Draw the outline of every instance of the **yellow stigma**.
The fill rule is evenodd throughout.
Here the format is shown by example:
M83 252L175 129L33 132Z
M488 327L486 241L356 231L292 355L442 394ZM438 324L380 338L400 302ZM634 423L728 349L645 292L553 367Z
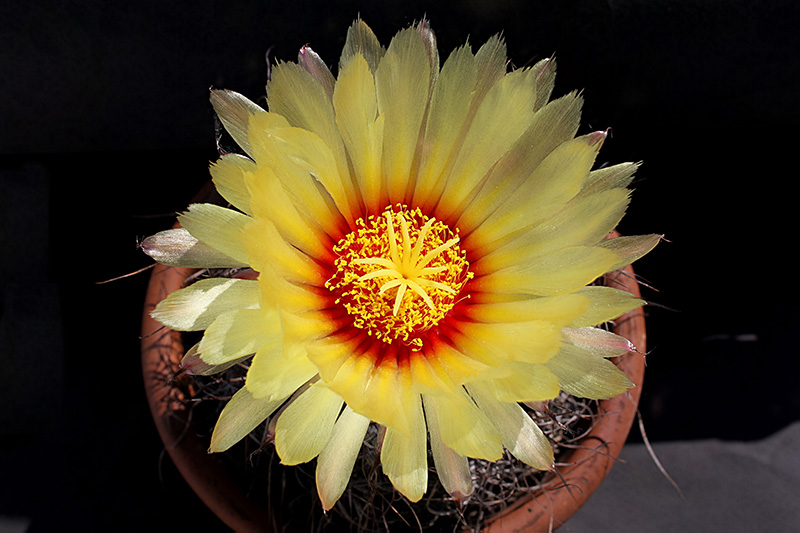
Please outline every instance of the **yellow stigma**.
M340 240L333 249L339 256L335 262L336 271L326 285L330 290L338 293L337 304L341 304L354 319L354 324L388 343L398 339L418 349L423 344L419 335L438 323L454 305L458 294L468 279L472 278L464 253L458 245L460 239L444 223L423 215L419 209L409 211L398 205L395 212L390 206L380 215L372 215L356 221L357 228Z

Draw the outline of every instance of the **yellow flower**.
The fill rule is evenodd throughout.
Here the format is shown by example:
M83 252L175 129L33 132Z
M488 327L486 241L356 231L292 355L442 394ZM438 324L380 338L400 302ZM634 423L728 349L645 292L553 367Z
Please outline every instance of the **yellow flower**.
M298 464L317 458L317 487L325 510L331 508L344 491L370 421L386 427L381 450L382 469L398 490L414 502L427 490L428 437L437 474L449 493L465 495L472 491L467 457L495 460L506 450L538 470L553 467L551 444L518 402L550 400L563 390L586 398L608 398L624 392L632 383L607 359L633 349L626 340L596 327L642 303L614 288L586 285L647 253L660 239L656 234L603 240L624 215L635 163L590 170L606 134L600 131L576 138L582 98L574 92L548 103L554 80L554 60L506 73L505 43L494 36L474 54L467 44L455 50L441 68L434 35L424 21L399 32L385 50L365 23L357 20L349 30L336 79L312 49L302 48L298 63L277 64L267 88L269 112L234 92L212 91L211 101L222 122L245 155L225 154L210 168L216 188L235 209L196 203L178 218L183 228L160 233L144 241L145 251L161 263L191 267L251 267L258 279L205 278L167 297L151 314L163 324L177 330L205 330L202 340L188 351L182 366L195 374L213 374L253 355L245 384L223 409L211 440L211 451L224 451L276 412L275 445L283 464Z

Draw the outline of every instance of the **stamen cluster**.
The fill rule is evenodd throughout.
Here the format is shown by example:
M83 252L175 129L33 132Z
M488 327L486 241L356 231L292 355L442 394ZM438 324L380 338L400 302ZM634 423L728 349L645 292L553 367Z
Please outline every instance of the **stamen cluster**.
M421 334L437 324L453 306L463 286L471 277L464 251L458 246L460 238L442 222L423 215L419 209L410 210L399 204L396 211L390 206L380 215L372 215L356 220L357 228L342 239L333 249L339 256L335 262L336 271L325 285L332 291L338 293L336 303L342 305L354 319L354 325L388 343L398 340L417 349L422 346Z

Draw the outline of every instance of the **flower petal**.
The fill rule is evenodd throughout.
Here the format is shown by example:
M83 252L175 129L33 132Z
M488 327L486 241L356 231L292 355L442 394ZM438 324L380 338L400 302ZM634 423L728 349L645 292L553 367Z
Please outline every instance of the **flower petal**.
M198 351L199 342L188 350L182 359L179 366L180 371L184 372L189 375L195 375L210 376L221 372L247 359L250 356L246 356L239 359L235 359L219 365L211 365L203 361Z
M445 374L448 381L457 385L461 385L498 365L496 358L489 361L474 358L452 346L448 342L432 340L429 346L423 346L424 353L434 368L440 368Z
M471 265L470 269L477 275L494 271L516 264L535 262L538 257L555 250L571 246L596 244L612 230L621 220L629 201L629 193L627 189L617 188L582 197L571 203L557 214L538 225L522 233L515 239L501 246Z
M614 270L620 269L634 262L648 253L663 239L663 235L653 234L648 235L641 235L620 237L603 241L598 246L611 250L619 256L620 260L609 269Z
M375 214L386 204L381 197L382 173L381 161L384 131L384 119L378 113L376 88L372 72L363 56L357 53L341 67L333 96L336 122L353 166L355 183L368 210Z
M279 305L282 312L303 314L323 309L329 306L332 300L330 294L323 294L321 290L312 286L293 283L279 276L271 266L267 264L260 265L259 284L261 295L262 307L274 307Z
M238 261L218 251L191 235L186 228L177 228L160 232L147 238L141 243L141 247L144 252L156 261L164 265L188 268L235 268L248 266L246 262Z
M318 81L296 65L289 63L282 63L276 66L268 85L268 102L270 110L287 118L287 124L314 133L324 142L335 161L337 171L353 213L357 212L359 206L355 188L350 175L345 147L337 126L332 103L332 94L327 94L324 87L320 88ZM352 218L352 214L341 211L348 219ZM336 199L336 194L330 188L332 196ZM337 205L343 208L337 199Z
M212 434L209 452L218 452L225 451L251 432L278 408L286 398L268 400L254 398L246 387L242 387L225 406L222 411Z
M211 204L191 204L186 212L178 217L179 223L191 233L194 237L220 252L246 265L248 260L247 252L242 239L242 228L251 220L248 216L233 210Z
M258 350L253 358L248 371L245 385L254 397L271 399L288 397L317 374L317 369L309 360L305 350L302 345L292 343L282 347L271 344L264 345Z
M226 154L210 166L210 171L215 188L225 199L238 209L248 214L252 214L250 207L250 195L245 182L246 173L251 173L256 169L256 164L248 158L237 154Z
M330 439L335 421L342 407L343 401L341 397L318 381L292 402L280 415L277 420L275 439L275 445L282 464L293 465L307 462L317 456Z
M332 98L333 91L335 83L335 79L330 70L320 56L306 45L300 48L298 55L298 64L304 68L322 87L329 99Z
M460 393L449 395L429 395L424 398L426 411L430 410L437 420L438 429L443 443L459 455L494 461L500 459L503 454L503 447L502 440L495 428L486 416L464 392L461 388Z
M431 449L435 468L440 481L447 492L452 496L459 498L466 496L472 492L472 483L468 459L454 451L444 443L440 434L437 412L429 404L429 398L423 394L423 402L425 406L425 415L430 437Z
M330 237L315 224L300 214L275 173L269 167L261 167L245 179L251 195L251 204L253 208L255 219L266 219L272 222L286 241L308 255L324 262L332 263L335 258L332 252L333 243ZM280 209L274 209L276 205L280 205Z
M535 73L528 69L521 69L503 76L488 92L478 107L456 159L450 172L437 209L437 218L448 219L459 211L459 207L475 194L491 169L502 156L507 153L529 126L534 115L535 87L533 80Z
M422 392L430 394L451 394L458 387L450 378L446 371L437 357L428 357L421 351L412 351L409 355L409 364L411 372L411 379L413 390L417 392Z
M525 182L477 228L463 239L463 246L477 251L485 247L492 249L497 247L496 241L520 231L529 226L539 223L561 210L580 190L592 166L605 134L601 132L592 134L563 143L553 150L541 163Z
M579 126L582 100L578 93L572 92L548 104L535 113L527 130L506 155L497 162L480 193L463 209L456 224L464 235L470 234L507 200L522 184L526 182L547 156L561 144L573 138Z
M410 402L404 406L408 410L411 430L409 434L391 428L387 428L381 451L381 462L384 473L388 476L396 489L413 502L419 501L427 489L427 432L419 395L409 397Z
M322 272L318 264L308 256L285 241L271 221L261 218L252 221L244 228L243 239L249 254L249 262L253 268L260 272L265 271L268 265L280 277L291 282L317 286L322 286L327 278Z
M257 281L219 278L211 278L199 281L187 287L171 293L168 297L161 301L151 313L152 317L171 329L182 331L197 331L206 329L222 313L239 309L247 309L257 308L259 303L259 290Z
M558 325L566 325L583 315L589 307L590 301L587 296L573 293L554 297L537 297L509 302L485 303L466 305L461 308L466 316L478 322L498 323L507 322L521 322L539 320L546 320Z
M561 339L559 328L554 324L545 320L490 324L472 323L466 322L460 325L460 329L466 337L474 341L470 346L464 345L464 351L474 357L473 353L481 351L495 356L498 363L511 360L532 363L544 363L557 352ZM457 345L462 342L459 338Z
M329 192L335 192L343 203L343 190L334 188L335 182L341 185L333 158L327 147L317 135L299 128L285 127L272 127L268 124L260 124L260 117L254 117L251 121L250 140L256 161L260 168L268 168L278 178L285 192L300 215L310 224L318 227L335 241L341 237L344 226L339 212L331 199ZM334 190L330 191L322 190L318 184L323 181Z
M372 72L376 70L385 52L374 33L364 21L359 18L352 24L347 33L344 47L340 58L339 67L340 72L350 61L353 57L360 54L366 61Z
M485 44L481 46L475 56L475 60L477 69L477 77L475 101L480 102L488 91L506 74L507 52L505 43L499 35L494 35L489 38Z
M421 159L420 168L414 187L412 204L433 207L445 184L444 173L447 166L455 156L459 141L466 126L477 77L477 69L474 56L467 45L457 49L449 56L436 80L430 102L430 110L426 123L424 137L420 155Z
M615 357L623 355L631 351L635 351L636 347L627 339L621 336L600 328L592 327L584 327L580 328L563 328L562 335L565 341L578 347L586 350L600 357Z
M580 289L575 293L589 298L590 303L585 313L567 325L573 327L594 326L614 319L644 304L644 301L634 297L628 292L604 286L591 286Z
M501 402L493 398L490 392L481 384L476 383L467 387L480 407L494 424L502 436L505 447L518 459L535 468L542 470L548 470L552 468L554 459L552 448L547 438L531 418L518 404Z
M282 341L282 335L281 326L277 311L273 309L241 309L220 314L206 330L198 348L202 358L207 364L220 364L252 354L266 345L280 345Z
M429 64L429 58L418 27L412 26L397 33L375 71L375 82L378 107L378 113L384 116L383 157L383 177L386 181L388 193L388 203L404 203L412 166L421 132L421 127L427 108L431 83L431 70L420 66Z
M354 412L349 406L345 406L334 427L329 441L319 454L316 471L316 480L317 490L324 510L330 510L343 493L350 479L351 473L370 423L370 419Z
M490 381L489 383L495 397L501 401L506 402L542 401L550 400L558 396L560 389L558 377L543 364L531 364L514 361L510 361L503 364L499 371L505 374Z
M546 105L549 100L553 90L555 82L556 66L556 61L552 58L546 58L537 62L531 69L535 73L536 89L536 94L535 109L539 109Z
M625 188L630 184L640 164L628 162L609 166L594 170L590 172L583 190L581 194L591 194L602 191L615 188Z
M409 411L403 403L404 396L408 396L408 391L404 386L410 382L410 376L404 376L398 366L397 361L386 357L380 364L376 365L363 389L354 388L348 392L348 397L357 394L364 397L364 401L358 410L360 413L381 424L409 434L414 430Z
M472 280L475 290L490 292L514 294L527 294L541 296L548 296L569 293L578 290L613 268L619 261L619 255L605 248L586 246L576 246L567 248L538 257L535 262L511 266Z
M624 392L634 385L627 376L610 361L574 346L565 344L559 352L545 364L558 376L561 389L576 396L594 399L600 399L611 398Z
M212 90L210 98L213 107L229 134L248 155L252 155L248 138L248 123L251 116L260 113L264 113L263 109L242 95L233 91L225 90Z

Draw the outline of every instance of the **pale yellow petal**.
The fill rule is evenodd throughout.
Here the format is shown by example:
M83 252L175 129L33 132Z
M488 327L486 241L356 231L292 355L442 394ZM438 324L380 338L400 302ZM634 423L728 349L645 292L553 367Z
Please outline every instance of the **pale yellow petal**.
M429 406L429 398L423 394L423 402L425 406L425 413L430 439L431 449L435 468L440 481L447 492L452 496L459 499L469 495L472 490L472 483L468 459L449 448L442 440L436 411Z
M239 261L218 251L195 237L185 228L177 228L160 232L147 238L141 243L141 247L144 252L156 261L164 265L188 268L235 268L248 266L246 262Z
M325 213L323 205L330 209L325 200L328 193L339 211L331 210L331 216L338 217L340 213L351 223L358 207L358 203L353 203L351 185L348 190L347 183L350 179L349 174L341 176L333 153L329 147L316 133L299 128L277 128L268 131L271 142L277 150L277 154L285 155L282 161L289 166L286 173L287 178L282 181L292 197L293 188L303 187L295 192L295 201L307 203L314 202L321 213ZM320 193L316 181L324 187L326 194Z
M248 158L237 154L226 154L210 166L210 171L215 188L230 204L247 214L251 214L250 203L250 195L245 182L246 174L254 171L256 167L255 163Z
M343 493L349 481L356 460L370 423L369 419L354 412L350 407L346 406L336 422L330 439L319 455L316 470L316 480L317 490L324 510L330 510Z
M560 393L559 378L543 364L531 364L514 361L510 361L503 364L500 370L505 374L488 382L496 398L505 402L544 401L553 399Z
M359 18L350 27L347 33L344 47L340 59L339 68L340 72L350 61L354 56L359 55L365 58L368 65L373 72L377 69L379 63L385 52L374 33L364 21Z
M312 310L305 312L291 312L287 310L288 306L280 306L281 318L284 328L284 339L305 343L309 343L315 340L326 337L352 324L352 320L345 312L335 313L323 310Z
M198 351L199 343L195 343L186 353L182 359L179 366L180 371L190 375L195 375L210 376L221 372L245 360L250 356L245 356L241 358L232 360L222 364L216 365L211 365L202 360Z
M381 364L374 368L369 381L363 392L364 404L358 412L381 424L407 434L411 434L414 430L414 423L411 419L412 413L405 407L404 398L408 396L411 382L409 372L399 369L396 361L384 360Z
M475 352L481 351L495 356L497 362L510 361L518 361L532 363L543 363L550 359L557 351L561 341L560 328L548 320L533 320L535 321L488 324L476 323L464 323L459 327L466 337L475 342L465 352L474 356ZM459 338L457 345L462 342Z
M614 397L624 392L634 385L626 375L608 360L572 345L565 344L559 352L545 364L558 376L561 389L576 396L594 399L602 399Z
M457 395L430 395L425 397L425 408L431 410L437 420L439 432L443 443L459 455L493 461L500 459L503 454L503 446L501 437L487 417L464 392L462 388Z
M260 424L278 408L286 398L275 399L271 400L257 399L252 396L246 387L242 387L225 406L222 411L212 434L209 452L216 452L225 451L247 435Z
M644 304L644 302L625 291L603 286L591 286L580 289L577 294L588 297L590 302L589 306L585 313L570 323L570 327L594 326L614 319Z
M542 470L548 470L553 467L554 457L552 448L547 438L531 418L518 404L501 402L494 398L484 385L476 383L467 387L478 405L492 421L502 436L505 447L518 459L535 468Z
M628 162L605 167L591 171L588 177L584 188L581 194L591 194L605 190L616 188L625 188L630 184L640 164Z
M329 236L311 221L301 216L275 174L270 168L262 167L245 179L251 195L251 205L253 210L254 218L265 218L272 222L286 241L299 249L307 255L331 263L335 260L332 250L333 242ZM280 205L280 210L274 207Z
M316 135L299 128L285 127L271 127L267 124L260 125L261 117L253 117L251 121L250 140L255 159L259 166L259 173L265 167L271 171L281 184L286 194L301 217L311 225L315 226L337 241L346 227L329 194L320 188L318 179L321 175L330 184L337 171L329 150ZM313 154L308 150L318 150L318 154Z
M280 277L291 282L317 286L322 286L328 277L321 270L318 264L310 257L286 242L271 221L260 218L252 221L245 227L243 237L249 256L249 264L259 272L266 270L267 265Z
M500 363L496 357L488 361L484 360L474 359L445 342L432 342L433 346L423 346L428 360L433 366L434 364L443 371L446 377L446 382L450 382L460 385L475 378ZM469 342L467 347L472 346Z
M624 214L629 201L629 190L620 188L615 188L576 199L552 217L533 227L524 231L512 240L501 246L471 265L470 270L478 275L499 270L511 265L535 262L539 256L564 247L596 244L618 224Z
M298 64L304 68L324 90L327 97L330 99L332 96L335 84L335 79L329 68L318 54L312 50L309 46L305 45L300 50L298 54Z
M274 307L279 305L282 311L294 313L303 313L320 310L329 306L331 302L330 294L326 293L327 289L321 289L311 286L294 283L278 275L270 265L265 263L259 266L259 285L261 292L262 307Z
M343 404L342 398L318 381L292 402L280 415L277 420L275 436L275 445L282 464L293 465L307 462L317 456L331 438L334 424Z
M196 238L209 246L243 264L247 264L248 257L242 237L242 229L251 219L246 215L236 211L212 204L191 204L186 212L178 217L178 222Z
M248 155L252 155L248 138L248 123L251 116L260 113L264 113L263 109L242 95L233 91L225 90L212 90L210 98L213 107L227 131L237 143Z
M502 156L508 152L530 125L534 112L535 92L534 73L526 69L520 69L504 76L488 92L478 107L448 178L437 209L438 218L447 219L455 213L460 213L460 208L475 194L491 169Z
M457 225L464 236L468 235L514 194L520 186L528 180L536 169L551 152L563 143L573 138L579 126L582 100L578 93L572 92L550 103L535 113L528 128L508 153L497 162L480 193L461 211Z
M476 101L480 101L484 96L506 72L507 54L505 42L499 35L494 35L488 39L486 43L480 47L475 56L476 68L477 66Z
M556 70L556 61L552 58L547 58L537 62L531 69L535 73L536 87L536 96L535 109L540 109L548 102L552 93L554 87Z
M419 172L415 184L412 205L433 206L445 185L445 170L455 158L459 142L466 128L477 76L477 70L474 56L467 45L457 49L449 56L436 80L431 99L429 113L420 154L421 160Z
M409 362L410 366L412 387L417 392L432 394L452 394L457 386L451 379L442 365L438 357L428 357L421 351L411 351L409 355Z
M375 72L375 81L378 111L384 118L383 177L387 183L388 204L404 202L414 159L421 133L421 127L427 107L431 82L431 70L421 66L429 64L429 58L418 27L409 27L396 34Z
M280 62L273 67L270 79L267 84L267 101L270 112L284 117L287 125L306 128L313 123L320 120L325 121L325 116L331 114L331 105L324 89L305 68L295 63L285 62Z
M627 339L610 331L604 329L593 327L582 327L580 328L566 328L562 329L562 335L565 341L578 347L588 351L599 357L617 357L636 350L635 346Z
M271 79L268 84L268 101L270 110L287 118L287 125L298 127L318 135L327 147L334 160L349 204L355 212L359 206L355 188L350 175L345 148L337 126L332 103L333 85L330 94L307 72L293 63L280 63L275 68ZM348 218L352 215L343 211Z
M153 318L172 329L183 331L197 331L206 329L222 313L239 309L249 309L258 308L260 296L257 281L219 278L211 278L199 281L185 288L172 293L158 304L151 314Z
M206 330L199 344L198 349L203 360L210 364L220 364L252 354L268 344L275 344L280 345L282 341L282 331L277 311L272 309L243 309L220 314Z
M603 241L598 246L612 251L619 256L619 260L608 269L615 270L620 269L634 262L648 253L662 240L663 236L656 234L650 234L648 235L641 235L620 237Z
M264 398L271 399L288 397L317 374L316 366L311 363L303 346L296 343L281 346L268 344L260 348L252 359L246 378L246 387L255 398Z
M329 338L323 338L311 343L307 347L309 359L318 367L320 373L321 379L325 382L330 384L338 374L343 365L347 362L351 364L361 359L368 363L367 358L361 358L357 355L354 355L362 339L360 335L355 335L349 338L343 338L339 336L333 336ZM369 372L368 367L364 372Z
M419 395L416 395L410 403L403 406L408 412L411 428L410 435L387 427L381 451L381 462L383 470L397 490L413 502L419 501L427 489L427 432Z
M497 323L510 322L521 322L537 320L546 320L558 325L567 325L586 313L591 302L587 296L573 293L554 297L535 297L516 301L467 305L462 308L465 315L479 322Z
M367 209L374 213L385 206L381 197L382 173L381 163L384 131L384 119L378 113L376 88L372 72L363 56L357 53L341 68L333 96L336 122L353 166L354 181Z
M609 271L619 260L619 255L605 248L586 246L568 247L539 257L532 263L512 266L475 279L472 283L476 290L512 294L527 294L541 296L547 296L570 293L590 283L603 274Z
M597 133L564 142L556 148L538 165L529 178L471 233L463 238L463 245L468 249L479 250L485 247L487 252L501 244L496 242L550 217L562 209L581 189L604 139L604 133Z

